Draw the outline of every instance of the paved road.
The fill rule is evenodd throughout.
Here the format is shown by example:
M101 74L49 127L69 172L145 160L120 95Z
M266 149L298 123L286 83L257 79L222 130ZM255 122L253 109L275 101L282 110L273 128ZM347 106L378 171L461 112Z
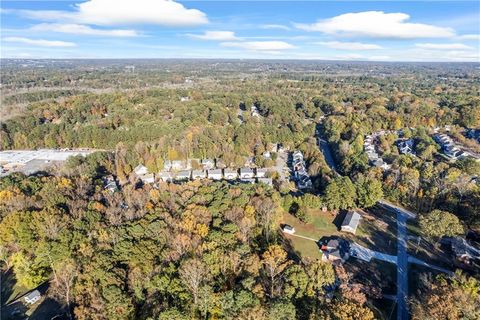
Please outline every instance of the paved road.
M332 170L338 174L337 168L334 160L329 146L327 141L322 138L318 137L317 138L317 142L320 149L324 157L327 164Z
M279 178L282 182L283 181L287 180L288 168L287 161L288 157L288 153L284 152L278 152L275 167L274 166L275 171L279 173Z

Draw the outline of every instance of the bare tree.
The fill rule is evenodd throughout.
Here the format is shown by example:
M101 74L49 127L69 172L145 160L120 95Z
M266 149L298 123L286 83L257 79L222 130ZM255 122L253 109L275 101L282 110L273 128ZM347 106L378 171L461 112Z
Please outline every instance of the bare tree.
M198 301L198 297L199 289L201 285L206 279L208 272L206 267L203 262L196 258L184 261L180 269L180 276L183 281L191 292L193 296L194 300L194 304L197 305Z

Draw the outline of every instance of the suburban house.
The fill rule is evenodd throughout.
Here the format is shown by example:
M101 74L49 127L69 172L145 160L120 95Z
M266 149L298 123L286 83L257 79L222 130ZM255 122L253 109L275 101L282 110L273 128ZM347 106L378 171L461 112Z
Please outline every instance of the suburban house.
M263 177L265 178L257 178L257 179L259 183L263 183L270 186L273 186L273 182L272 178L267 178Z
M262 178L266 176L267 170L268 169L262 168L257 168L256 170L256 174L257 178Z
M361 215L355 211L349 211L346 216L342 223L341 227L341 231L348 232L355 234L361 218Z
M248 168L241 168L240 171L240 178L243 179L252 179L254 177L254 173L252 169Z
M292 163L293 168L294 172L294 176L297 183L297 185L299 189L303 189L310 188L312 185L311 179L310 179L309 175L306 170L306 165L304 160L303 153L300 151L295 151L292 155L293 160Z
M173 179L173 174L171 172L165 171L163 171L159 173L159 180L166 182L171 182Z
M350 254L350 246L349 242L343 239L329 239L323 243L320 250L322 251L322 261L326 262L328 261L334 264L340 264L345 262L349 258Z
M136 175L139 176L143 175L148 174L148 168L141 164L140 164L133 169L135 170L133 170Z
M164 169L167 171L169 171L173 170L173 171L190 170L191 168L191 164L190 160L165 160L164 163Z
M234 180L238 178L238 172L236 170L230 169L224 169L224 175L225 179L230 180Z
M24 297L25 302L28 304L33 304L40 300L41 296L40 292L38 290L34 290L29 293L29 294Z
M140 180L145 184L155 183L155 177L153 173L148 173L150 174L146 174L139 176Z
M289 225L284 225L282 229L283 232L289 234L294 234L295 232L295 231L294 227L293 227Z
M466 239L459 237L454 237L451 242L452 250L455 254L457 259L462 262L466 264L470 264L472 260L480 259L480 250L471 245Z
M189 180L191 177L191 171L185 170L177 173L175 177L175 180L180 181L185 180Z
M114 177L111 175L109 175L104 178L104 188L110 192L113 193L118 191L119 189Z
M253 104L252 103L251 110L251 116L255 117L259 117L260 115L260 114L257 107Z
M210 170L214 168L215 166L215 161L212 159L202 159L200 164L201 164L204 170Z
M208 170L208 178L214 180L221 180L223 178L222 169L211 169L213 170Z
M208 176L207 175L205 170L193 170L192 173L192 179L196 180L197 179L204 179Z
M413 150L413 141L412 139L408 139L408 140L399 141L398 144L398 148L400 153L403 154L414 155Z

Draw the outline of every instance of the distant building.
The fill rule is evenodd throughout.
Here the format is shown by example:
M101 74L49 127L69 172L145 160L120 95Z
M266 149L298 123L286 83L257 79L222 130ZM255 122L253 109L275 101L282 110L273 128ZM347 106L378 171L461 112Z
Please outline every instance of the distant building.
M140 175L139 177L144 184L150 184L155 182L155 177L153 173L149 173L149 174Z
M173 179L173 174L171 172L165 171L161 171L158 176L160 181L167 182L171 182Z
M173 171L190 170L191 168L191 162L188 160L165 160L164 163L164 170L169 171Z
M254 177L254 173L252 169L248 168L241 168L240 171L240 178L243 179L252 179Z
M136 175L139 176L143 175L148 174L148 168L141 164L140 164L133 169L135 170L133 170Z
M190 97L186 96L182 97L180 99L181 102L185 102L190 100Z
M238 174L237 170L229 169L224 169L224 175L225 179L230 180L234 180L238 178Z
M38 290L34 290L29 293L29 294L24 297L25 302L28 304L33 304L40 300L41 296L40 292Z
M328 261L334 264L340 264L345 262L349 258L350 254L350 246L349 242L343 239L332 239L325 241L321 247L322 255L322 261Z
M222 169L215 169L211 170L208 170L208 175L209 179L216 180L221 180L223 178Z
M104 188L110 192L113 193L118 191L119 189L114 177L111 175L104 177Z
M207 175L205 170L193 170L192 173L192 179L196 180L199 179L204 179L208 176Z
M188 180L191 178L191 171L184 170L177 173L175 177L175 180L179 181Z
M284 225L282 229L283 232L289 234L294 234L295 232L295 231L294 227L293 227L289 225Z
M271 159L271 153L270 151L266 151L264 152L263 153L263 157L266 159Z
M204 170L207 170L214 169L215 165L215 161L212 159L202 159L201 162L201 164Z
M272 178L257 178L257 179L259 183L263 183L270 186L273 186L273 182Z
M342 223L341 227L341 231L348 232L355 234L358 226L360 222L361 216L355 211L352 211L348 212L345 218Z
M413 155L413 141L412 139L408 139L408 140L399 141L398 144L398 148L400 153L403 154Z
M267 170L266 168L257 168L256 170L256 174L257 178L264 178L266 176Z

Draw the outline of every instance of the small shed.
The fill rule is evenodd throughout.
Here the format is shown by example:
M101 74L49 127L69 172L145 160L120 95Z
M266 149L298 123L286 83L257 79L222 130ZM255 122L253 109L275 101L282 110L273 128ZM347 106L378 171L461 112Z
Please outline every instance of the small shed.
M361 215L355 211L351 211L349 212L348 212L345 218L342 223L341 227L341 231L348 232L355 234L361 218Z
M29 293L29 294L24 297L25 302L28 304L33 304L40 300L41 296L40 292L38 290L34 290Z

